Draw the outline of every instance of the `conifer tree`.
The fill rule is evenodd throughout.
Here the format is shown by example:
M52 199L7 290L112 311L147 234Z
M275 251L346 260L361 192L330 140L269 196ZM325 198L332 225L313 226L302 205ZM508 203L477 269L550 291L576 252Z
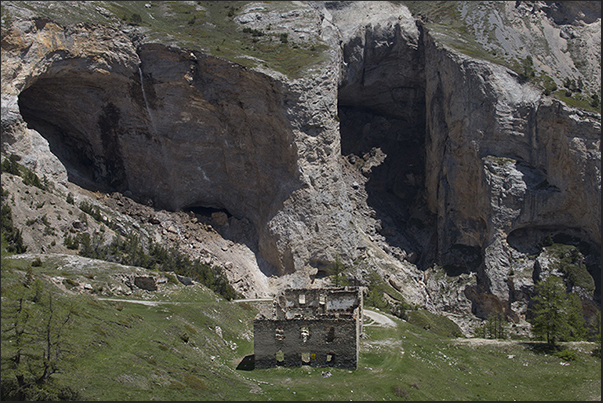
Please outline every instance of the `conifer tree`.
M535 334L544 338L549 346L554 347L559 341L574 340L583 338L585 334L584 323L582 315L582 307L578 297L566 292L566 288L563 282L559 277L554 276L550 276L535 285L536 296L533 299L534 305L531 310L535 316L531 320L532 330Z

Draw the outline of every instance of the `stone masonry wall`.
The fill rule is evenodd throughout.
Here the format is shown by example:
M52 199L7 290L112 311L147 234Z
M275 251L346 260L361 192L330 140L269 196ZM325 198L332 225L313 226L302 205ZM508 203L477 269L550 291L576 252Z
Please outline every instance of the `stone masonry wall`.
M285 366L309 365L319 367L357 368L359 337L362 330L362 291L354 286L323 289L286 289L275 299L272 313L257 315L254 321L255 368L267 368L280 365Z
M255 320L254 327L255 368L268 368L280 365L285 366L293 366L308 365L316 367L324 367L357 368L358 352L359 328L358 323L355 319L328 318L330 319L296 320Z

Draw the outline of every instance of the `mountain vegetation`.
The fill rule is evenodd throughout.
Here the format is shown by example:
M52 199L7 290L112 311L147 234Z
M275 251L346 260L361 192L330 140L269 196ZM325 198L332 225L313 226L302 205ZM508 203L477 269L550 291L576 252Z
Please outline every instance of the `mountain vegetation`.
M595 344L587 342L558 342L564 353L548 351L542 341L499 339L469 339L435 333L436 326L427 319L405 321L391 315L397 327L365 326L361 345L359 367L356 371L308 367L259 370L242 369L245 357L253 354L252 320L256 310L253 302L244 303L229 301L200 285L192 286L170 283L157 292L141 292L117 298L105 298L98 292L101 278L121 270L116 265L88 259L72 264L43 255L11 255L2 250L2 400L102 400L106 401L155 400L346 400L596 400L600 393L600 356L593 355ZM92 285L89 293L73 292L83 277Z
M78 2L6 1L2 3L1 273L1 401L234 400L601 400L600 233L600 2L514 2L400 1L382 2L112 1ZM253 319L283 287L362 286L365 313L363 321L357 370L314 367L254 369Z

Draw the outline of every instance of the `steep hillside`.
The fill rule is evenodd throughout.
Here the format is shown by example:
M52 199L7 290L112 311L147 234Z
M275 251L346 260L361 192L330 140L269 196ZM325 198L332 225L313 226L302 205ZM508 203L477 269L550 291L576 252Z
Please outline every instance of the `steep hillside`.
M489 317L503 315L519 334L529 335L529 308L536 283L551 273L563 276L569 292L579 293L587 321L594 321L600 306L601 189L600 118L600 2L303 2L6 2L2 3L2 160L28 168L20 174L2 172L3 203L10 203L13 225L20 230L28 252L82 254L87 240L96 244L88 254L124 263L132 254L111 252L124 236L147 253L158 244L225 276L235 291L246 297L269 297L283 287L328 285L334 261L344 263L346 281L363 285L385 279L391 306L421 307L454 320L468 336ZM26 171L36 174L44 186L22 181ZM566 248L577 257L569 263L555 252Z

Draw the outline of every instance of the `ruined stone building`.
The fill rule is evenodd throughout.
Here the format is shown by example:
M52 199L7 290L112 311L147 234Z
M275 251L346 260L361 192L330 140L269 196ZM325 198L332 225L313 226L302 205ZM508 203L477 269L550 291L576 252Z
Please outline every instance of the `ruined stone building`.
M356 369L358 360L359 338L362 328L362 290L357 287L338 287L336 288L306 289L286 289L274 300L271 311L258 313L254 320L254 350L255 368L266 368L278 366L293 366L308 365L318 367L335 367Z

